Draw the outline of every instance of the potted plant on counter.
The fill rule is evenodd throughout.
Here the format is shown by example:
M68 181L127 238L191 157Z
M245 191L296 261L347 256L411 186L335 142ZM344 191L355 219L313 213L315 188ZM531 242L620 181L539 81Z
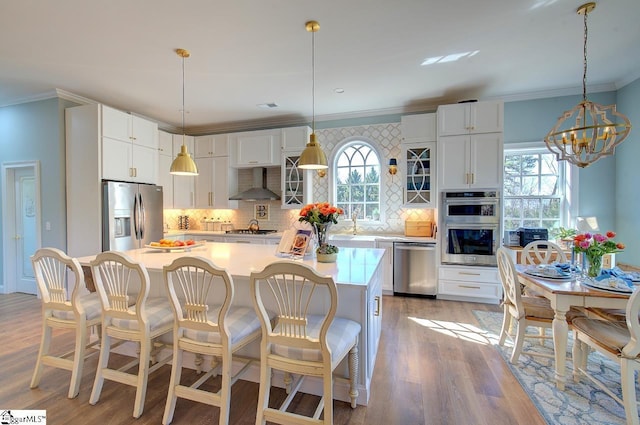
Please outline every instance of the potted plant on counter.
M337 224L337 220L339 215L343 214L343 210L328 203L316 203L307 205L301 209L300 214L299 221L309 223L313 229L317 246L315 251L317 261L322 262L335 262L339 251L338 247L328 243L328 230L331 224Z
M556 241L559 246L565 249L569 249L571 248L570 244L572 244L575 236L577 235L577 229L560 227L552 230L552 234L555 235Z

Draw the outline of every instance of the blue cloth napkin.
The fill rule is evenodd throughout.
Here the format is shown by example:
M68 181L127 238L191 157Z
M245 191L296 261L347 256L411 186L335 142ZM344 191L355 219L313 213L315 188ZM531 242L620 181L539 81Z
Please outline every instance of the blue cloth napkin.
M595 278L598 281L607 280L612 277L617 278L625 282L630 288L634 288L632 280L628 277L626 273L619 268L615 267L611 269L602 269L601 274Z

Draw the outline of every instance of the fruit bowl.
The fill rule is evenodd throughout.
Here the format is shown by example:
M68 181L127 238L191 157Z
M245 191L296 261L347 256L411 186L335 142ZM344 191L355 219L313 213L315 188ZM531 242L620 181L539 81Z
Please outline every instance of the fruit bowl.
M189 240L185 241L175 240L162 239L157 242L153 242L143 247L167 252L176 251L190 251L192 248L202 246L207 242L205 241L197 241Z

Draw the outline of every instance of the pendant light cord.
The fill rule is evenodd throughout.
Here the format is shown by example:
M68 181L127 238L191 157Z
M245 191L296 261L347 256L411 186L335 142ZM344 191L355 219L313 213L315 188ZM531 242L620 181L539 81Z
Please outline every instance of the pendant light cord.
M182 112L182 131L183 135L182 140L184 146L185 144L185 57L183 54L182 59Z
M587 66L587 39L588 35L587 22L587 17L588 13L585 9L584 18L584 34L583 39L584 37L583 52L583 62L584 66L583 75L583 101L587 101L586 92Z
M312 33L312 133L315 133L315 30Z

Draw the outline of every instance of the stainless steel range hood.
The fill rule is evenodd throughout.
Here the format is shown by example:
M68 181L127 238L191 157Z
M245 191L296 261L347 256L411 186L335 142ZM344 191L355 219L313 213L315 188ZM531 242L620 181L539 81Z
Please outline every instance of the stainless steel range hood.
M254 187L245 191L239 193L229 198L231 200L255 201L266 200L280 200L281 197L267 188L267 168L253 168L253 181Z

